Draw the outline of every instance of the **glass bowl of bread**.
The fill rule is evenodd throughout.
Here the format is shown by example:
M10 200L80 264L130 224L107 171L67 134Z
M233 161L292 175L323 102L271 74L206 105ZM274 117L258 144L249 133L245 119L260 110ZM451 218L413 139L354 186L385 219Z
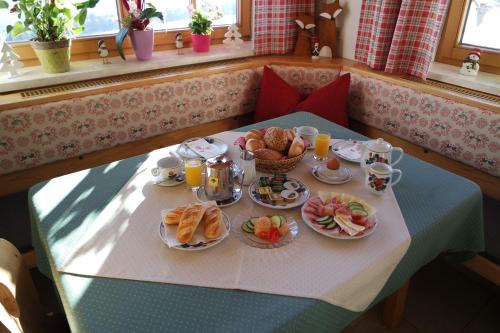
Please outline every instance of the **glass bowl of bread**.
M285 129L278 127L269 127L264 129L253 129L245 133L245 135L236 140L235 144L239 145L241 149L250 151L254 154L256 162L256 169L262 172L273 173L285 173L296 167L298 163L302 160L306 153L306 144L303 139L299 136L291 129Z

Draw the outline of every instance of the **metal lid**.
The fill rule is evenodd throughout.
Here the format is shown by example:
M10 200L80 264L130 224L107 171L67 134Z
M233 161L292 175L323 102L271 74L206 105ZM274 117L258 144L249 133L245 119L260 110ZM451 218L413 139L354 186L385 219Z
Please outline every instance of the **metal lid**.
M208 159L207 158L206 165L207 167L221 169L228 167L231 167L233 161L227 158L223 155L218 155L218 156Z
M366 144L369 149L374 152L385 153L390 152L392 149L392 145L381 138L377 138L379 139L368 141Z

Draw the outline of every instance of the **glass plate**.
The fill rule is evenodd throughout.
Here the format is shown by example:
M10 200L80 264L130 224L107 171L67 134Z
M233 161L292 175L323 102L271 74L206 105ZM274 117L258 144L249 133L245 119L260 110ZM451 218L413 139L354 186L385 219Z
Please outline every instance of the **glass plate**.
M289 228L289 232L285 235L280 238L277 242L273 243L262 239L252 234L242 231L241 225L251 217L238 216L233 230L237 237L241 239L244 243L252 247L263 249L273 249L282 247L288 244L294 240L297 236L299 231L298 224L295 219L289 216L285 216Z
M190 149L186 144L186 143L200 139L200 137L197 137L186 140L180 144L176 151L182 158L203 158L200 156L195 152ZM220 154L225 154L228 150L228 146L226 143L219 139L210 137L205 137L204 139L209 143L214 145L217 146L222 153Z
M328 230L323 228L323 226L317 223L311 221L311 220L307 215L303 209L307 206L307 202L301 209L302 218L305 224L315 231L327 237L336 239L349 240L358 239L366 237L372 234L375 230L378 224L378 220L375 213L368 218L374 219L374 225L367 229L365 229L361 235L351 236L347 234L343 233L334 233L334 229ZM359 202L365 202L360 199ZM356 198L353 196L354 200Z
M310 195L310 191L309 187L302 182L296 179L287 177L287 181L293 181L299 184L304 191L297 191L299 194L298 198L294 202L286 203L282 205L273 204L264 202L257 198L256 197L254 192L257 185L260 179L258 179L248 187L248 192L251 199L256 203L260 205L268 208L277 209L288 209L300 206L307 201Z
M355 158L349 158L341 154L338 154L337 151L347 148L351 147L359 143L362 143L362 141L352 140L348 139L350 140L345 140L339 141L332 145L332 150L335 154L336 155L345 160L351 162L356 163L360 163L361 161L362 153L360 150L359 154L359 157Z
M170 248L185 251L196 251L205 250L214 246L222 242L225 238L229 236L231 228L231 224L227 215L222 212L223 222L227 230L226 234L219 238L210 240L206 239L202 241L197 242L193 242L177 245ZM159 232L160 237L163 242L168 246L166 233L167 231L163 221L160 221ZM176 233L177 225L171 225L166 228L169 228L168 232ZM202 226L198 226L198 228L203 228Z

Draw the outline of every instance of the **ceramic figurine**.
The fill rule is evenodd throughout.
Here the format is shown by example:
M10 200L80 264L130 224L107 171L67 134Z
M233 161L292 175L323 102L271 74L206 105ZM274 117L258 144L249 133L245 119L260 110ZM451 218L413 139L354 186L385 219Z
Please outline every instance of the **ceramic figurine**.
M480 67L479 63L480 59L480 49L476 48L472 51L472 52L468 54L468 56L464 59L460 72L462 75L471 76L476 76L478 72Z
M320 52L319 47L319 39L315 34L312 38L313 49L312 52L312 59L319 59Z
M228 31L226 32L224 36L227 37L223 40L223 44L230 48L238 48L243 44L243 40L241 38L242 36L236 24L232 24L232 25L228 27Z
M184 48L183 39L182 33L178 32L175 39L176 41L175 45L177 49L179 55L181 55L183 54L183 50L182 49Z
M321 48L319 53L319 57L323 58L327 58L331 59L333 56L332 51L330 47L325 45Z
M103 64L110 64L110 62L108 58L109 52L107 47L105 41L101 39L101 40L98 41L98 53L101 58L102 58Z
M311 44L310 46L311 31L316 27L314 23L314 18L311 16L303 14L300 14L298 18L295 21L299 27L299 31L294 51L294 55L299 56L311 56Z
M15 53L9 45L0 38L0 72L8 72L8 79L14 78L20 76L16 69L23 67L23 63L19 60L20 56Z
M334 54L336 50L337 28L336 23L336 19L342 11L338 0L333 1L326 1L326 3L320 3L320 15L319 31L320 43L321 47L328 46Z

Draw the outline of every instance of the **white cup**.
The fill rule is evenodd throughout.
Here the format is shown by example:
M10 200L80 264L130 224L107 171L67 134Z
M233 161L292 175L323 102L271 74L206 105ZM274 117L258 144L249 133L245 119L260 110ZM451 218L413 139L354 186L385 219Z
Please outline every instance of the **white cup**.
M293 129L295 133L301 137L309 142L309 146L306 148L310 149L313 148L315 143L316 137L318 135L319 131L315 127L307 126L302 126L298 127L294 127Z
M177 158L173 157L166 157L158 160L156 168L151 169L151 174L155 177L161 176L164 179L172 179L178 176L181 172L181 163Z
M385 163L376 162L371 164L367 169L365 180L365 185L372 193L379 194L383 194L390 188L398 183L401 179L402 175L402 171L398 169L394 169L389 165ZM399 177L394 181L393 174L399 174Z

